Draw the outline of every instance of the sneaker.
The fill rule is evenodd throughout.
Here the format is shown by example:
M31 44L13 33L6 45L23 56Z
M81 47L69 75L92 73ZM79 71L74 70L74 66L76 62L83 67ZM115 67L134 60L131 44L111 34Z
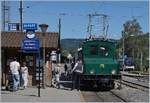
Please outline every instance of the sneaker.
M24 87L20 87L19 90L24 90Z
M19 90L10 90L10 92L17 92Z
M28 88L26 87L28 86L24 86L24 89Z
M57 85L56 88L59 89L60 89L60 85Z

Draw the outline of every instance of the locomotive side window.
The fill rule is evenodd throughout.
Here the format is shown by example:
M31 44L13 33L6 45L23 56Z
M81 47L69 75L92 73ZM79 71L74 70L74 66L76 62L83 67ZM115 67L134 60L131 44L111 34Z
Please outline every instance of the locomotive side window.
M97 55L98 53L97 48L98 46L93 45L91 46L90 47L90 54L93 55Z
M100 46L99 51L100 55L103 56L107 57L108 55L108 49L106 47L102 46Z

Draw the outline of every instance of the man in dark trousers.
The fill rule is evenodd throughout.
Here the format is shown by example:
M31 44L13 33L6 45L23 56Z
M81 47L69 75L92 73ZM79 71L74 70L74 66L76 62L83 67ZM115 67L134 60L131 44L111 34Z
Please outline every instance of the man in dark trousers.
M75 89L76 86L77 90L81 89L80 88L80 76L83 72L83 65L81 59L78 59L72 71L72 90Z
M65 63L64 68L65 72L65 76L67 76L67 69L68 71L67 63Z

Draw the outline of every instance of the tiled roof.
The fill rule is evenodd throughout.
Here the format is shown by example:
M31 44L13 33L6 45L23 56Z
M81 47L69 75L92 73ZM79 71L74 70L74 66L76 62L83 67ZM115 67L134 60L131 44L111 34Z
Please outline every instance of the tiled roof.
M7 48L11 47L20 48L21 46L22 40L24 39L25 35L25 33L21 34L21 32L1 32L1 47L9 47ZM59 37L57 32L47 32L45 35L45 47L50 48L57 48L58 46L58 39ZM41 34L43 33L39 32L37 32L35 33L40 40L40 44L41 46L39 47L42 47L42 36Z

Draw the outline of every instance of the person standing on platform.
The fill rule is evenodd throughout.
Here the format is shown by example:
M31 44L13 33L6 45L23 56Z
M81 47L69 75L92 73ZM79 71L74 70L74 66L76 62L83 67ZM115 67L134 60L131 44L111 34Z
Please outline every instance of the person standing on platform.
M52 70L52 81L51 85L52 87L55 79L55 73L54 69L55 71L56 62L53 61L52 64L52 68L51 66Z
M72 90L76 88L77 88L78 91L80 88L80 76L83 72L83 65L81 59L77 60L77 61L72 71Z
M57 64L57 66L55 68L55 72L56 84L56 88L60 88L60 81L61 69L61 64Z
M60 82L61 68L61 64L57 64L56 66L55 64L54 71L54 76L52 80L52 86L58 88L60 88Z
M21 73L23 81L23 85L24 89L27 88L28 80L28 67L26 66L26 62L23 62L23 66L21 68Z
M19 77L20 79L19 73L20 65L19 61L18 63L16 58L15 57L11 63L10 61L10 70L12 74L13 82L13 91L17 91L19 86L19 82L20 80Z
M66 62L64 66L65 76L67 76L68 67Z

